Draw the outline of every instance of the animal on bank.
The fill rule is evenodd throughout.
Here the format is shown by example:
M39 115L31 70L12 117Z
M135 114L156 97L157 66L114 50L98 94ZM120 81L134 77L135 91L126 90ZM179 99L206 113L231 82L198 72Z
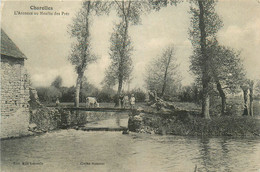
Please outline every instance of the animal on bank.
M95 97L87 97L86 100L86 107L90 107L94 108L95 107L99 107L99 103L97 101Z

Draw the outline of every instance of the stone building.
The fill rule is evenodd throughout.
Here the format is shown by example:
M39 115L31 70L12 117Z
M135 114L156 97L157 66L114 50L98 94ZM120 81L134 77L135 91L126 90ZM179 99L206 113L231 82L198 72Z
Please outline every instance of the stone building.
M29 86L28 75L24 66L24 62L26 59L26 57L6 34L2 28L1 31L1 52L0 50L1 56L1 138L21 136L27 134L28 130L29 120Z

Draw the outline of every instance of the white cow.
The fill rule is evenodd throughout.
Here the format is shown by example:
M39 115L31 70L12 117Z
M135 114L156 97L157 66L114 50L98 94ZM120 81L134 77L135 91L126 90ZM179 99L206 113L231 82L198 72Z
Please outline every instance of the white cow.
M87 97L86 100L86 107L94 107L92 108L96 107L99 107L99 103L97 101L95 97Z

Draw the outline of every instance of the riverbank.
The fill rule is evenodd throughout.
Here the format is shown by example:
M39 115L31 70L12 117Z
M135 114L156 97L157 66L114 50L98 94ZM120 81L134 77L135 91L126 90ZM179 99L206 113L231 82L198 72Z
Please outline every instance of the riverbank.
M171 135L192 136L220 136L243 137L260 137L260 122L259 118L253 117L233 116L213 117L210 119L205 119L201 117L195 112L192 112L183 110L181 111L177 111L170 113L166 114L162 113L146 113L138 111L133 112L129 119L128 127L130 131L139 133L160 134L164 135L167 134Z
M128 117L128 114L123 112L112 112L92 111L70 110L57 107L42 107L31 111L30 118L30 123L35 125L36 130L45 131L50 131L58 129L65 129L79 127L84 126L85 124L108 119L119 115L123 115Z

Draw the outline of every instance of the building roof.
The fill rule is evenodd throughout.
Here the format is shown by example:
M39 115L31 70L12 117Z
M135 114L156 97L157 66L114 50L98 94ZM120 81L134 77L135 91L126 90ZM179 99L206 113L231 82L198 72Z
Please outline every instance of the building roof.
M22 59L27 59L26 57L15 44L8 36L4 31L5 30L1 29L1 47L0 51L1 55L11 56L12 57Z

